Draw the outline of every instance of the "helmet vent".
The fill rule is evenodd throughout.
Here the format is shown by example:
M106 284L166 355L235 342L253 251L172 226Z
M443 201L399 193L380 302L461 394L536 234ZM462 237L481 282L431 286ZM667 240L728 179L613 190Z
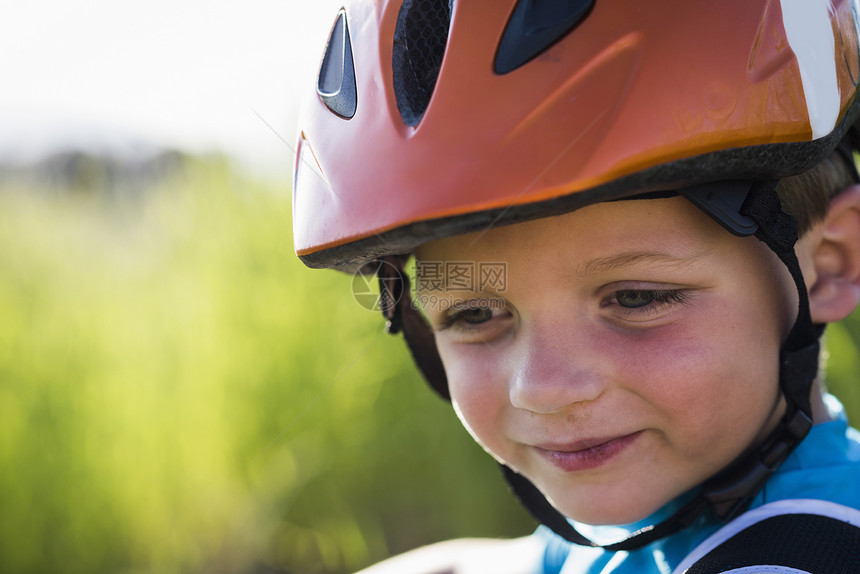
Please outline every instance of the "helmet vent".
M594 4L594 0L519 0L508 23L500 43L494 65L494 71L498 74L505 74L514 70L535 58L564 37L587 16Z
M318 94L329 109L341 117L348 119L354 116L357 106L357 95L355 74L351 44L345 11L341 10L338 15L330 35L318 77L317 90Z
M404 0L399 12L394 35L393 54L393 85L398 109L406 125L414 126L419 123L429 103L436 84L446 47L451 17L453 0Z

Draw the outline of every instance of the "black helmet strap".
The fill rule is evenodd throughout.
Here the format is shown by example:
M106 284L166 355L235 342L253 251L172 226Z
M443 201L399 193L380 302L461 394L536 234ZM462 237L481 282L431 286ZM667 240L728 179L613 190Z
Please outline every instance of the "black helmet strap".
M808 293L794 247L798 239L797 221L783 211L776 189L776 181L754 182L718 182L680 190L680 194L696 205L732 233L743 236L754 235L775 253L790 273L798 294L798 311L795 321L782 346L780 360L780 385L789 402L811 417L810 394L812 382L817 375L820 337L823 328L813 325L810 313ZM735 203L728 206L725 196ZM721 196L719 189L730 191Z
M421 313L417 310L411 297L410 281L403 269L409 256L385 257L384 264L379 264L377 273L380 287L380 307L386 320L386 329L389 334L396 334L402 331L412 357L427 382L444 399L450 401L447 379L436 345L433 331Z
M708 509L720 520L728 522L746 509L765 483L809 432L812 425L810 394L818 369L820 327L813 325L810 314L808 294L794 249L798 234L796 220L783 212L773 181L757 182L720 182L679 190L681 194L736 235L754 235L771 249L789 270L799 296L797 317L780 350L779 383L787 404L786 413L759 448L753 449L703 484L698 495L665 521L645 528L618 542L606 545L597 544L578 532L529 480L503 465L503 473L515 494L536 519L570 542L585 546L600 547L610 551L634 550L686 528ZM417 365L433 388L445 398L449 399L447 382L431 329L412 303L407 276L403 272L393 293L391 277L379 277L384 301L388 290L391 304L383 309L391 333L402 331ZM398 257L396 269L402 269L403 259Z

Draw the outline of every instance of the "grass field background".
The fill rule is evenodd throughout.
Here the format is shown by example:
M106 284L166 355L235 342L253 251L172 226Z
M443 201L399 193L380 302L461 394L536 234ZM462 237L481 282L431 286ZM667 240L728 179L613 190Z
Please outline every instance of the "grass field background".
M448 406L427 390L413 368L401 340L384 334L381 318L355 302L348 275L307 270L292 254L289 187L239 175L225 160L189 160L173 177L145 189L100 190L8 183L0 188L0 572L105 573L292 572L304 574L348 572L412 546L454 536L502 536L528 533L534 525L512 501L492 461L470 442ZM860 391L857 384L860 319L856 316L828 330L828 383L848 407L852 420L860 422Z

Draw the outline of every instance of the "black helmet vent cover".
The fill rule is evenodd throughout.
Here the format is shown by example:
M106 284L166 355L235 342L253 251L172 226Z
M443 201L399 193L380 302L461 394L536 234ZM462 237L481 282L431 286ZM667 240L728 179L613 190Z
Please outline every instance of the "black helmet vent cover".
M494 71L501 75L511 72L539 55L564 37L587 16L594 4L595 0L520 0L513 12L500 42L494 64Z
M345 11L341 10L338 15L329 38L319 73L317 87L318 94L328 108L336 114L347 119L352 118L356 112L357 104L357 92L353 57L350 38Z
M436 84L446 47L451 17L453 0L404 0L399 12L394 35L393 54L393 85L398 109L405 123L411 127L419 123L428 105Z

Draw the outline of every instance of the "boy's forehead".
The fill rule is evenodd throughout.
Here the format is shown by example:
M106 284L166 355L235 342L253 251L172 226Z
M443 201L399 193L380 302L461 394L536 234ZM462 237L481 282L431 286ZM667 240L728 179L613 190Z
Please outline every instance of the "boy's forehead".
M620 201L594 204L569 213L511 225L495 227L479 232L437 240L421 246L415 253L419 261L442 260L475 260L502 256L509 257L524 255L534 258L550 257L564 254L582 260L595 260L583 272L595 271L601 267L627 265L649 258L656 262L689 258L706 251L717 242L726 240L732 237L697 208L681 197L660 199Z

